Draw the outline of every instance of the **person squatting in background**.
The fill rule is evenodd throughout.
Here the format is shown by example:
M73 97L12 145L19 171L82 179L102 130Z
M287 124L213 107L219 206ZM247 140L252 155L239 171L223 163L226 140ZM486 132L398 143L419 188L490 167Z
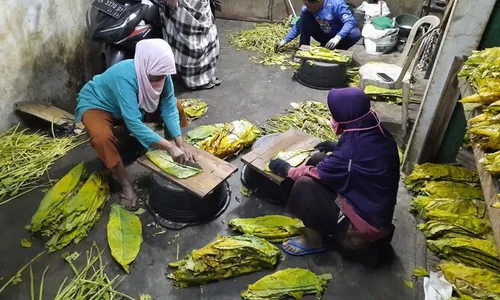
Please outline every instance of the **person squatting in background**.
M358 42L361 37L361 33L357 26L356 20L348 6L344 0L302 0L304 4L300 18L283 40L276 45L275 50L277 52L284 46L296 38L300 35L300 45L310 45L311 37L320 43L322 47L330 49L336 49L347 50Z

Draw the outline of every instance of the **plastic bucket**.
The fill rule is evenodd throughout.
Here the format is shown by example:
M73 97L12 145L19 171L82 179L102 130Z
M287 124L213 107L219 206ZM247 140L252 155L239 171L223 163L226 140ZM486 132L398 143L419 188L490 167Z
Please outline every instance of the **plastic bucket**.
M367 53L377 55L381 54L386 53L394 49L398 41L398 32L395 33L378 39L374 39L364 38L364 40L365 48Z

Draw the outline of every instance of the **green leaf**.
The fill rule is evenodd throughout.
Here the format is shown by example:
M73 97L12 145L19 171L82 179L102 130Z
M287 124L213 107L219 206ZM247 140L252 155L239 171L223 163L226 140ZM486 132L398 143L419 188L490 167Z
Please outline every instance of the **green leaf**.
M20 241L22 247L25 248L30 248L32 245L31 241L27 239L22 239L21 242Z
M252 191L247 188L248 187L242 186L240 189L240 193L245 196L248 197L250 197L252 193Z
M134 214L140 216L138 215L142 215L145 211L146 213L146 210L142 208L139 208L138 210L134 212Z
M202 170L187 166L176 163L172 158L166 151L158 150L153 150L155 151L150 151L146 153L147 158L150 160L163 171L170 175L171 175L180 179L184 179L195 176L202 172Z
M413 289L414 287L414 283L410 280L403 280L405 285L410 288Z
M253 218L240 218L232 219L229 223L230 227L243 233L253 235L267 240L271 242L281 242L288 238L301 235L304 228L304 225L301 220L279 215L269 215Z
M493 272L480 268L475 268L452 262L445 262L440 264L440 268L448 282L454 283L454 289L461 295L471 296L474 299L500 299L500 276L498 272Z
M29 228L33 232L37 232L43 229L43 227L48 226L58 217L58 207L65 204L64 202L70 198L80 182L85 171L84 164L81 163L77 165L52 187L44 196L36 212L33 216Z
M121 205L116 205L111 208L109 221L107 225L107 231L108 243L110 247L112 256L124 269L129 274L129 266L136 258L139 252L141 244L143 240L142 235L142 225L139 218L133 213L126 210Z
M277 247L262 239L249 235L242 236L218 237L216 241L208 244L200 249L194 250L183 260L170 263L168 267L177 269L176 271L168 275L168 278L175 280L177 285L181 287L185 287L191 285L201 284L212 281L217 281L253 272L264 269L273 269L278 264L281 252Z
M153 300L153 298L148 294L143 294L139 296L139 300Z
M187 136L190 140L197 141L205 139L213 135L218 131L220 130L220 128L216 126L212 125L202 125L192 130L188 131Z
M314 150L312 149L298 149L296 150L286 151L282 151L276 154L274 158L276 159L280 159L289 163L292 167L296 167L303 163L310 155L310 153ZM270 172L271 172L269 165L268 163L265 168L265 171Z
M202 100L193 98L188 98L190 99L180 99L180 101L183 107L184 111L186 115L189 120L193 120L199 118L204 115L205 115L208 109L208 104Z
M422 268L416 268L413 270L414 276L419 277L425 277L430 275L428 271L426 269Z
M500 202L495 202L495 203L491 205L491 207L500 209Z
M62 220L60 224L54 229L54 233L51 238L47 243L47 248L52 252L63 248L72 242L77 243L87 236L88 232L100 218L100 211L109 197L109 187L106 181L100 176L94 173L89 177L78 191L75 196L70 199L59 211L58 219Z
M242 298L246 300L275 300L292 298L295 299L302 299L303 295L310 294L322 295L328 283L328 281L332 279L332 275L330 274L317 275L309 270L297 268L289 268L264 277L253 284L249 285L247 290L242 293Z

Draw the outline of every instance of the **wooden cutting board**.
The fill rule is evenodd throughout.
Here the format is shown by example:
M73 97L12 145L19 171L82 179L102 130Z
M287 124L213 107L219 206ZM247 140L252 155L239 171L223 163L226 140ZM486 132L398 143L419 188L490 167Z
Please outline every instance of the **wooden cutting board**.
M282 134L273 141L254 150L243 156L241 160L249 166L270 179L279 184L285 179L266 171L265 170L266 165L275 157L278 152L302 149L310 149L317 145L320 141L319 139L311 135L297 129L292 129Z
M150 161L145 155L140 157L137 162L161 176L180 186L187 191L192 193L202 198L206 196L238 170L237 167L207 152L194 147L188 144L185 144L185 148L195 156L199 165L203 168L203 172L193 177L185 179L179 179L166 173Z
M49 105L40 103L24 102L19 102L15 104L15 109L21 112L26 113L46 121L60 126L66 123L75 123L75 117L74 115L54 106ZM83 123L76 123L75 128L83 130L84 128Z
M319 61L329 63L335 64L339 64L350 65L351 63L335 62L330 61L332 60L328 60L321 58L315 58L303 56L296 54L295 57L300 59L307 60ZM351 62L352 62L353 52L354 51L342 50L336 50L340 53L347 56L351 57ZM305 45L301 45L303 46L300 46L299 50L308 51L310 47L311 46Z

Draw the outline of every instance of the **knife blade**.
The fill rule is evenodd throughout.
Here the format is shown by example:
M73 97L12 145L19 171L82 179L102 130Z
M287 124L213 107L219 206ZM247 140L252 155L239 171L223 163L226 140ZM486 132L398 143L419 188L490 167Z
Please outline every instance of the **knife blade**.
M203 170L203 169L198 163L189 161L187 161L183 164L180 165L183 165L193 168L201 170Z

